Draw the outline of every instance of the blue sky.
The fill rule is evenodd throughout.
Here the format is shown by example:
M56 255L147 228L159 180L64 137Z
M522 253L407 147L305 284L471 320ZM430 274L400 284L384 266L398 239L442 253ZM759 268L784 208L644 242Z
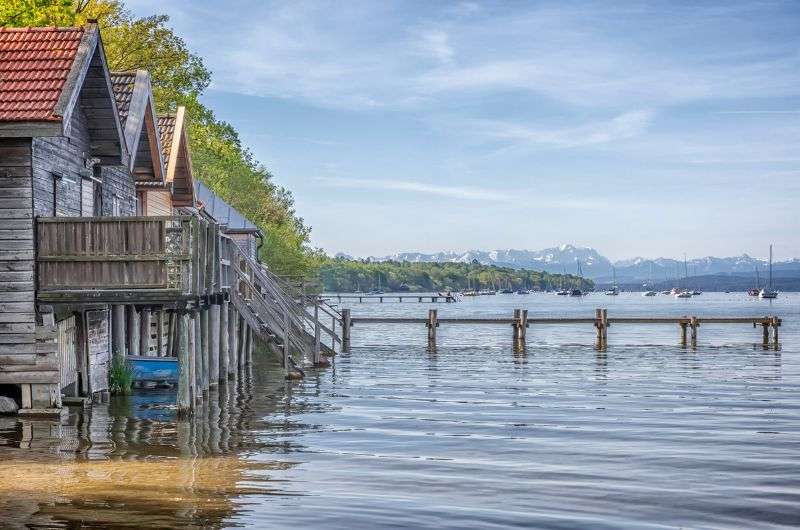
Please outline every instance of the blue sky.
M800 254L800 2L404 2L400 1L290 2L183 0L131 0L126 2L136 15L167 13L176 29L213 72L214 82L204 98L222 119L233 122L255 154L295 196L298 213L313 227L312 242L330 252L377 256L394 252L508 248L539 248L566 243L592 246L612 258L643 256L765 255L772 241L779 259Z

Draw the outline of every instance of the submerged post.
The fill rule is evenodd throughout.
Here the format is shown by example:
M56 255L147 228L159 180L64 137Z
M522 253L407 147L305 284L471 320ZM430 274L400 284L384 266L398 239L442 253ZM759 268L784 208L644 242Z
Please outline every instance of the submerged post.
M351 328L352 324L351 321L350 308L344 308L341 310L342 318L342 351L347 353L350 349L351 333Z
M685 320L681 320L679 324L681 329L681 347L685 348L687 345L687 328L688 324Z
M778 329L781 323L780 318L774 316L771 317L771 321L773 332L773 346L777 349L779 345L779 333Z
M220 330L221 308L218 303L213 303L210 308L209 319L209 371L209 385L213 387L217 386L220 378Z
M187 316L188 339L187 348L189 359L190 397L193 404L200 399L197 392L198 385L197 384L197 354L196 331L195 320L197 319L196 312L190 312Z
M697 346L697 337L699 324L698 320L696 316L692 316L690 320L691 336L691 346L694 350Z
M435 350L436 344L436 329L438 326L437 309L429 309L428 320L426 324L428 331L427 335L428 339L428 347Z
M519 342L520 338L520 317L521 309L514 309L513 319L512 323L513 337L513 341L515 345Z
M608 345L608 336L607 331L609 327L608 316L608 311L604 308L602 311L602 332L603 346L603 350L607 349Z
M602 310L598 307L595 312L595 322L594 324L596 328L596 347L599 351L603 349L603 333L602 328L603 324L602 319Z
M769 346L770 338L771 319L768 315L762 323L761 322L762 328L762 345L765 347ZM755 323L754 326L755 328Z
M229 370L230 361L229 344L229 301L223 301L220 307L219 338L219 369L218 378L219 382L223 382L227 381Z

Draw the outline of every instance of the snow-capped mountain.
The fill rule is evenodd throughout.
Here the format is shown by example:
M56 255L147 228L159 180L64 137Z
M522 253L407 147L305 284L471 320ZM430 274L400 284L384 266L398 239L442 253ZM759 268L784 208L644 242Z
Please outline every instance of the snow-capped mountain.
M739 256L720 258L711 256L687 261L685 269L683 260L667 258L650 259L639 257L612 262L593 248L567 245L539 250L472 250L464 252L447 251L428 254L416 252L397 253L389 256L371 257L373 261L441 262L469 263L474 260L482 264L502 266L524 269L542 270L547 272L576 274L579 261L584 276L602 282L611 280L614 267L618 282L655 280L660 281L683 276L686 271L691 276L718 274L754 275L757 267L764 275L768 264L766 260L751 257L745 254ZM773 263L774 271L796 272L800 275L800 260L796 259Z

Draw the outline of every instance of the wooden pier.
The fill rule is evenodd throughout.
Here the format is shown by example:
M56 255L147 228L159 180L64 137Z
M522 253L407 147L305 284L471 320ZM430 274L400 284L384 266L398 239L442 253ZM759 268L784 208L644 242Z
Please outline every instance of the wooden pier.
M342 309L342 341L343 349L349 349L352 327L358 324L421 324L427 328L428 347L435 348L436 344L437 328L441 325L489 325L510 326L512 330L512 337L515 346L524 346L527 336L527 331L531 326L558 325L593 325L596 330L596 348L603 351L608 347L608 328L614 325L634 325L638 324L657 325L673 325L679 328L681 346L697 348L699 329L703 324L747 324L762 328L762 343L765 347L771 344L777 348L779 344L779 330L782 320L775 316L733 317L704 317L692 316L670 317L609 317L606 309L596 309L594 317L543 317L529 318L527 309L515 309L512 317L499 317L487 318L481 317L439 318L437 309L430 309L427 316L423 318L405 317L352 317L349 309Z
M452 294L422 295L413 294L405 295L358 295L360 294L346 295L337 294L335 295L328 295L323 298L325 300L336 300L341 303L344 300L358 300L359 303L363 303L366 300L376 300L380 303L387 301L391 301L403 303L405 299L422 303L453 303L458 301Z

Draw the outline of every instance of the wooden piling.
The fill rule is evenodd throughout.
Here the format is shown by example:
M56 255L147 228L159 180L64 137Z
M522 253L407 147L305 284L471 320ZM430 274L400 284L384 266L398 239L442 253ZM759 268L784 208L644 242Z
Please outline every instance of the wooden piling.
M321 350L321 331L319 319L319 298L315 296L314 301L314 349L313 353L314 357L314 364L319 366L321 358L320 356Z
M769 346L770 340L770 333L771 321L762 322L762 345L766 347ZM768 319L770 317L764 317Z
M599 307L595 311L595 321L594 325L596 329L596 349L600 351L604 350L603 339L603 324L602 311Z
M698 320L696 316L692 316L689 323L691 335L691 347L696 350L697 344L698 330L699 324Z
M601 313L602 323L602 330L603 350L605 351L608 346L608 329L610 326L608 319L608 313L606 308L603 308Z
M229 301L223 301L220 307L219 340L219 358L218 381L223 382L227 381L229 374L229 366L230 362L229 349Z
M520 323L521 315L520 317L521 309L514 309L514 312L512 322L513 341L515 344L519 342L520 338Z
M209 310L208 320L209 330L209 386L216 387L219 381L220 371L220 317L221 309L219 304L212 304Z
M151 357L150 345L151 339L151 308L142 308L140 316L140 338L139 342L140 346L140 351L139 355Z
M427 334L428 342L428 347L435 350L436 344L436 330L439 324L438 325L437 309L429 309L427 322L426 325L428 330Z
M779 327L781 323L780 318L772 316L771 319L771 325L773 333L773 344L776 349L779 347Z
M687 331L688 323L684 321L679 322L680 327L681 331L680 330L681 336L680 340L681 346L681 347L686 348L687 346Z
M203 371L202 386L203 391L207 392L209 388L210 378L210 358L209 321L209 308L203 308L200 313L201 352L202 356Z
M188 345L187 349L189 357L190 394L192 403L199 401L199 397L197 391L198 387L197 348L195 319L196 321L196 312L190 312L187 316L188 340Z
M351 335L351 326L352 326L350 309L346 308L341 309L342 319L342 351L346 352L350 351Z
M139 345L140 341L139 316L135 306L132 305L128 307L127 321L128 353L130 355L140 355L140 347Z
M113 305L111 309L112 319L112 353L113 359L119 362L125 360L126 350L126 338L125 327L126 329L125 309L125 305Z
M252 364L253 354L255 345L254 338L254 331L249 325L247 328L247 337L246 360L247 364L250 365Z
M238 337L238 324L239 316L238 312L233 304L229 304L229 319L228 324L229 330L229 371L228 375L229 379L236 379L238 372L238 360L237 353L238 345L237 341Z
M283 341L283 351L282 366L285 372L288 372L290 365L289 361L290 351L290 316L288 310L284 310L283 321L282 339Z
M157 321L156 322L156 334L157 336L155 353L157 357L165 357L164 334L164 327L165 329L164 316L165 312L161 309L159 309L156 314Z
M528 309L523 309L525 310L521 310L520 317L520 330L519 337L520 341L524 343L526 341L528 324Z
M192 406L191 385L191 373L189 349L189 317L185 314L176 315L177 341L177 348L179 372L177 398L177 406L179 414L184 414L191 410Z
M199 402L202 398L202 394L204 390L204 382L203 372L204 368L203 361L201 314L202 311L197 311L193 317L194 339L195 367L195 384L196 390L195 399Z

